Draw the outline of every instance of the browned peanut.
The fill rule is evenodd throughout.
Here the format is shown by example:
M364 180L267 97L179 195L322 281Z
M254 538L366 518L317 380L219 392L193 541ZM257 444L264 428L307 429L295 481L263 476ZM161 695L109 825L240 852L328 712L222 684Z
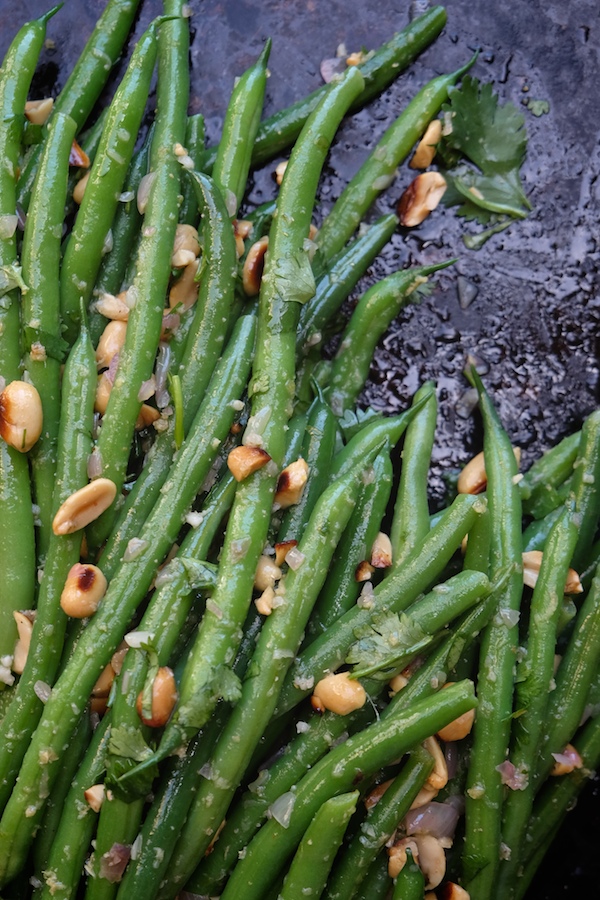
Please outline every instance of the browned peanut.
M288 163L287 159L277 164L274 175L276 182L279 186L282 184L283 179Z
M421 788L411 805L410 809L417 809L426 805L436 798L439 792L439 790L428 787Z
M363 706L367 699L365 689L358 680L350 678L347 672L328 675L320 680L314 688L311 703L314 709L320 713L329 710L339 715L345 715Z
M88 171L77 181L73 190L73 200L79 205L81 205L90 176L90 172Z
M308 478L309 470L308 465L304 459L298 459L283 469L279 476L274 500L279 508L285 508L298 503L301 498L303 490Z
M92 615L97 609L107 589L107 581L101 570L95 565L76 563L69 572L60 599L60 604L65 614L73 618L86 618Z
M21 452L28 452L34 445L41 435L43 423L43 414L40 396L36 388L27 382L16 380L9 383L0 394L0 434L7 444Z
M227 460L227 465L234 477L238 482L242 481L251 474L257 471L269 462L271 458L268 453L260 448L256 447L242 445L233 449L229 454Z
M120 320L111 320L107 324L99 340L95 354L97 365L99 369L108 368L114 356L121 352L125 342L127 327L126 321Z
M25 117L33 124L40 125L44 125L51 113L53 108L54 102L53 98L50 97L39 100L30 100L25 103Z
M432 162L437 150L437 146L440 141L442 133L442 123L441 119L434 119L429 124L410 161L409 166L414 169L426 169Z
M433 735L424 741L423 746L430 754L434 760L434 767L427 779L425 783L425 787L435 790L441 790L448 783L448 771L445 757L437 740Z
M89 806L94 812L99 813L105 798L105 784L96 784L85 790L84 791L84 797Z
M362 560L357 566L355 570L355 580L359 582L369 581L375 570L373 566L366 560Z
M535 550L523 552L523 582L527 587L534 588L538 579L543 557L543 551ZM568 594L577 593L581 593L583 589L579 575L574 569L569 568L566 579L564 589L564 593Z
M413 227L421 224L424 220L438 205L447 187L446 181L440 173L431 171L418 175L403 193L398 204L397 209L401 224L406 227Z
M375 568L386 568L392 565L392 545L389 536L383 532L379 532L374 541L371 551L371 565Z
M275 546L275 562L277 566L281 566L285 561L285 559L289 551L298 546L298 540L290 539L285 541L276 543Z
M98 478L91 482L68 497L59 508L53 520L53 530L55 534L70 534L83 528L100 516L111 505L115 498L117 490L115 483L105 478Z
M109 319L127 321L130 313L130 308L125 300L127 292L123 291L116 296L108 293L101 294L95 302L94 307L100 314Z
M200 252L200 245L196 228L188 224L178 224L176 230L174 241L174 245L171 260L171 265L175 268L183 268L194 262Z
M24 670L30 645L35 614L32 610L27 613L21 611L14 611L13 616L17 625L18 637L15 647L11 667L13 672L17 674L22 674Z
M110 692L116 673L110 661L101 672L92 690L91 697L96 699L107 698Z
M459 475L457 483L457 489L459 493L478 494L485 490L487 486L487 477L485 469L484 455L483 451L474 456L463 468ZM521 452L520 447L514 447L513 450L517 463L520 464Z
M101 415L104 415L106 411L112 389L112 380L106 371L99 375L97 383L94 405L94 410Z
M142 722L151 727L161 727L166 724L171 715L177 701L177 690L173 671L168 667L160 667L153 682L151 707L150 716L144 715L143 706L143 691L138 695L136 703L137 712Z
M437 732L437 737L444 741L449 742L460 740L467 736L471 732L475 716L475 710L469 710ZM454 682L447 682L443 687L447 687Z
M255 601L255 607L260 614L265 616L270 615L273 610L276 596L274 588L272 586L268 586L263 591L259 597Z
M258 590L263 591L270 587L274 587L275 583L282 577L282 572L280 568L271 557L263 554L259 558L255 575L254 585Z
M389 780L382 782L366 795L364 802L365 808L368 810L372 809L378 802L393 782L390 778Z
M198 274L200 266L200 260L194 259L189 264L184 267L180 276L173 284L169 293L169 307L172 309L179 306L184 311L190 309L197 302L199 287L199 282L196 278Z
M453 882L446 882L441 889L441 900L470 900L470 894L461 886Z
M269 236L263 236L250 247L243 265L242 274L242 279L243 289L246 295L250 297L257 296L260 290L261 283L264 266L264 258L268 248Z
M557 754L559 758L555 758L555 762L550 773L551 776L555 777L571 773L575 769L579 769L583 767L583 761L579 753L573 745L568 743L561 754Z
M421 834L413 836L418 848L418 864L425 878L426 883L425 888L429 890L437 887L443 879L446 871L446 855L441 842L436 838L428 834Z
M88 156L78 143L74 140L71 147L69 158L69 165L74 167L85 168L90 168L90 160Z
M141 430L150 426L160 418L160 413L156 408L144 403L141 408L136 421L135 426L136 430Z
M414 861L419 864L419 851L414 837L410 837L401 839L388 848L388 873L390 877L395 879L406 865L407 859L407 850L410 850Z

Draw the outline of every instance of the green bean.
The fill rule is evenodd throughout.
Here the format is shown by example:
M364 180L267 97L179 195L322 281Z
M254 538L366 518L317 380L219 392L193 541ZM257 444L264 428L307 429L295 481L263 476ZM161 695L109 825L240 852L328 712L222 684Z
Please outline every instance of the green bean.
M388 897L390 888L392 887L392 880L389 876L388 871L388 859L386 854L380 854L372 864L363 882L356 895L355 900L384 900Z
M51 786L63 746L68 739L99 675L117 646L135 610L147 591L160 563L176 539L182 522L216 455L215 441L220 443L227 434L233 419L232 400L241 394L248 375L254 332L253 323L246 319L239 322L239 340L233 343L215 372L212 390L208 392L162 492L160 499L139 535L139 540L125 557L117 574L113 577L103 602L84 631L70 659L54 687L24 760L20 776L0 822L0 881L4 882L21 868L44 804L42 785ZM32 814L25 817L25 808Z
M406 862L396 879L392 900L420 900L424 896L425 880L422 872L418 865L413 858L410 848L406 849Z
M514 896L516 878L525 850L524 835L530 816L534 798L534 774L537 764L538 745L544 726L553 678L557 628L569 565L578 536L575 511L566 507L549 536L544 552L542 563L530 606L526 660L517 665L515 707L519 715L513 722L509 759L526 782L520 790L509 792L504 802L502 832L503 842L511 848L510 858L502 862L497 883L498 889L506 898Z
M238 802L230 807L225 824L211 853L203 858L188 883L188 888L196 893L211 895L219 892L228 874L235 864L240 853L260 826L270 806L280 796L293 788L303 775L346 733L354 733L374 719L375 713L370 704L365 705L347 716L339 716L330 712L309 717L306 730L300 731L268 768L261 770L256 780L251 783ZM373 681L363 683L370 698L374 699L382 686Z
M329 574L321 592L307 628L308 641L325 632L342 615L354 606L363 585L356 577L357 566L363 561L369 560L373 543L380 528L392 487L392 464L386 447L375 459L362 487L353 513L335 554Z
M109 0L98 20L79 58L54 104L52 114L62 113L74 119L78 129L82 128L92 111L106 83L112 67L120 56L138 8L140 0ZM20 175L18 186L19 204L27 211L29 199L42 145L40 143L33 151Z
M573 465L572 493L575 498L576 508L579 519L579 535L577 545L573 555L572 566L577 570L583 566L593 544L600 516L600 410L596 410L586 419L581 430L581 436L576 460Z
M523 477L519 484L525 514L530 514L530 505L550 487L556 488L571 475L576 457L580 440L580 431L564 438L557 444L545 452L541 457L534 461Z
M426 700L415 703L408 712L390 716L373 724L334 749L311 769L298 784L294 793L282 799L272 818L263 826L248 846L244 858L238 862L221 896L225 900L241 896L240 889L247 900L258 900L282 869L289 853L297 844L316 811L324 801L355 786L357 777L367 778L381 767L398 758L415 745L467 710L474 707L476 703L471 682L464 682L453 685Z
M299 501L291 506L284 512L278 532L278 542L292 539L299 540L317 500L321 495L327 484L329 467L333 454L337 433L337 421L329 406L321 396L317 396L308 412L305 432L301 455L309 467L308 479Z
M94 294L100 296L105 293L118 294L121 290L134 247L139 235L143 217L139 211L136 200L138 190L142 179L147 173L152 128L142 146L133 157L125 179L124 190L122 196L131 198L120 202L111 226L112 244L110 251L103 255L94 288ZM95 347L108 320L96 308L93 301L89 308L89 325L92 342Z
M305 895L321 897L336 853L341 844L349 821L355 810L359 792L354 791L333 797L323 803L309 825L290 864L279 894L280 900L292 900Z
M327 392L333 411L340 416L354 405L367 379L377 344L384 333L401 309L413 298L419 286L426 283L429 275L453 263L448 261L436 265L416 267L396 272L376 283L361 297L344 331L332 366Z
M383 189L388 186L398 166L406 157L415 143L420 138L430 121L437 115L448 96L449 90L475 62L476 56L454 73L436 77L420 90L404 111L387 130L369 156L349 183L322 224L316 239L319 264L330 259L338 253L358 227L362 219Z
M164 304L178 214L180 167L173 150L177 143L184 144L189 88L188 54L189 38L187 19L181 17L182 0L166 0L164 7L166 15L174 17L162 23L159 34L157 113L150 157L150 169L154 174L144 218L144 225L136 259L136 273L130 291L133 304L128 320L125 344L119 356L119 362L97 446L103 466L102 475L114 481L119 491L123 485L135 424L141 405L138 395L142 384L150 379L161 330ZM88 530L88 541L91 548L100 546L110 531L115 517L115 503Z
M71 900L75 895L96 822L96 818L91 807L82 799L84 791L98 782L104 771L104 760L110 734L110 713L107 713L96 728L80 766L71 784L70 790L63 806L63 811L42 877L44 882L39 894L39 900L48 900L52 897L58 900ZM68 846L69 852L64 851Z
M390 239L398 224L398 220L394 213L390 213L381 217L368 227L365 234L361 234L336 257L318 281L315 294L301 309L297 344L300 353L305 355L314 348L322 345L324 337L323 333L329 322L339 309L343 301L347 298L376 256Z
M304 558L301 567L287 571L283 579L280 596L286 601L275 608L264 621L239 699L212 755L210 776L200 783L170 865L168 895L172 896L185 883L204 853L224 816L277 702L278 690L299 646L306 623L319 589L324 580L336 544L353 508L361 470L365 461L360 460L352 473L336 481L320 498L298 547Z
M421 540L429 530L429 508L427 488L428 473L435 434L437 414L437 400L433 390L434 384L426 381L413 396L413 404L419 402L422 396L426 395L428 399L417 416L412 420L407 429L403 445L399 484L394 506L390 535L392 546L392 571L400 566L417 541Z
M560 778L554 778L547 784L536 800L526 834L527 858L516 888L516 897L521 900L531 881L543 857L551 846L558 827L567 813L572 810L581 791L587 784L600 764L600 719L597 715L584 726L575 739L577 749L582 759L583 766Z
M205 392L224 344L231 318L234 300L234 287L235 247L233 235L223 200L208 176L193 173L193 181L203 213L202 236L204 247L205 269L196 306L179 362L183 408L183 430L187 432ZM102 564L109 573L118 565L128 541L136 535L154 504L167 477L173 456L174 420L167 431L157 437L140 476L126 501L102 554Z
M32 608L34 599L36 559L34 524L27 456L0 440L0 502L4 513L0 517L0 568L3 573L3 588L0 606L0 658L12 657L18 635L12 611ZM0 157L3 161L0 171L0 218L16 214L16 182L23 129L23 114L30 85L45 36L47 20L58 10L57 6L44 16L23 26L11 43L0 69ZM20 332L19 291L9 283L0 287L0 375L8 382L19 379L22 350ZM0 239L0 265L3 271L10 271L17 261L16 232ZM0 681L0 692L13 676L2 666L3 677Z
M499 599L499 615L490 622L482 637L478 683L479 711L473 730L473 747L466 792L465 851L463 855L464 874L469 890L482 898L493 896L498 870L503 786L498 768L505 760L508 748L512 707L513 673L518 636L518 614L522 592L521 506L519 490L516 483L517 465L510 441L476 373L472 369L472 376L478 390L484 426L484 454L487 477L487 493L490 515L490 579L495 581L508 571L505 587Z
M59 282L60 274L61 244L70 150L75 132L75 121L60 114L54 117L48 131L32 192L30 208L25 227L21 256L23 277L28 287L22 302L22 314L25 351L25 366L32 384L36 387L42 401L43 429L40 438L31 451L34 499L39 508L37 538L39 557L44 560L50 543L53 496L56 472L60 406L60 369L65 347L61 334Z
M433 758L423 747L416 747L411 753L399 773L368 813L346 848L342 857L336 863L324 894L324 900L350 900L355 894L360 884L364 882L368 869L393 835L424 784L433 767Z
M205 122L204 117L201 113L188 116L185 144L188 156L192 159L195 169L200 170L204 148L205 134ZM200 214L196 195L191 181L185 179L181 186L182 197L179 215L180 222L185 224L196 225Z
M336 626L310 644L297 659L286 679L275 715L279 715L291 708L310 692L310 688L302 687L307 679L318 680L328 670L333 671L344 662L348 649L354 641L354 629L368 624L376 610L384 607L395 613L405 609L437 579L459 546L462 539L485 508L485 504L473 496L463 495L456 499L440 521L415 548L405 562L404 566L374 589L373 602L368 609L356 606L338 619Z
M137 43L126 72L118 87L108 112L101 139L74 225L66 244L60 276L62 317L65 327L65 337L71 344L78 331L81 300L86 308L90 301L102 259L104 249L116 212L144 113L156 59L157 38L156 33L160 21L154 21Z
M246 432L257 437L259 426L261 444L276 465L264 466L239 484L222 549L218 583L212 598L212 609L204 616L188 668L189 675L182 684L180 704L164 732L157 759L164 757L202 726L210 714L227 677L227 667L238 642L238 635L251 599L250 595L258 558L264 547L278 470L285 451L285 425L290 416L290 389L294 379L294 343L299 304L289 298L284 285L293 284L297 292L297 265L303 272L301 258L308 262L301 249L307 231L320 170L339 121L348 104L362 86L361 74L349 73L349 77L334 86L308 122L290 160L279 196L278 214L271 233L269 259L263 278L259 306L258 330L251 385L252 413ZM286 266L292 267L286 276Z
M0 728L0 808L4 808L22 760L44 706L36 692L36 684L41 683L51 685L54 681L61 656L67 619L60 607L60 598L69 570L80 558L81 535L56 535L52 532L38 596L36 617L26 664L15 695ZM83 328L68 357L63 377L56 483L53 501L53 515L67 497L87 483L87 463L91 448L91 434L96 380L94 356L87 330Z
M554 763L553 753L560 753L575 734L584 712L589 690L597 671L597 661L600 650L600 605L599 601L600 579L597 571L587 595L577 615L572 633L555 676L556 687L549 698L538 755L537 764L533 777L536 786L547 777Z
M268 38L258 60L238 79L233 89L224 119L221 136L212 170L212 175L226 202L231 215L236 214L245 193L255 138L261 119L267 76L267 65L271 48L271 40Z
M90 741L92 733L90 716L86 711L80 720L64 759L62 770L48 800L40 830L36 838L33 853L33 865L36 879L40 880L47 865L52 845L57 833L66 799L73 779L78 771Z
M419 53L438 36L446 22L446 12L442 6L435 6L413 21L379 49L363 63L358 66L365 80L365 87L350 107L354 110L360 108L384 90ZM299 135L305 122L328 89L322 86L298 102L265 120L259 128L252 153L252 166L260 166L291 146ZM204 169L209 172L214 162L215 148L211 148L205 160Z
M522 544L523 552L534 550L543 550L549 534L553 526L560 516L562 511L561 507L559 506L540 519L532 521L525 529L523 533Z

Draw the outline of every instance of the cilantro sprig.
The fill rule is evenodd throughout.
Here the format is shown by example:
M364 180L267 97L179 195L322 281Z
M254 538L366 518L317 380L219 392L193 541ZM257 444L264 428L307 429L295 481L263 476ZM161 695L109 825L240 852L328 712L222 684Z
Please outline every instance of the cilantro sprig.
M403 668L414 656L431 643L433 636L423 631L419 625L405 612L399 614L384 609L377 612L370 623L355 629L356 641L350 649L345 662L353 666L352 677L370 676L380 680L387 680Z
M437 151L447 170L443 173L449 186L443 198L446 205L458 207L458 213L467 220L490 226L487 231L465 238L466 245L476 249L493 234L507 226L512 220L526 217L532 208L522 187L520 170L525 158L527 143L524 117L511 102L501 105L490 83L482 83L475 77L465 76L460 87L453 88L449 93L449 102L442 108L446 128Z

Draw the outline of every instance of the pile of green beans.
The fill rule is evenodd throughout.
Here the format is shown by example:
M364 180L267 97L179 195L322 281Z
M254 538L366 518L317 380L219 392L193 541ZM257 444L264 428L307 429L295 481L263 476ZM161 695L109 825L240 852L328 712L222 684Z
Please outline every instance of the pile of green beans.
M112 65L122 54L139 4L133 0L110 0L32 147L25 145L25 106L52 10L19 30L0 69L0 636L0 889L4 900L170 900L192 896L271 900L434 897L523 898L559 825L600 760L600 550L600 411L520 474L510 438L476 369L464 373L478 392L484 437L482 473L431 514L427 482L439 415L434 381L422 383L404 412L388 417L357 407L378 341L421 284L454 261L440 260L397 271L355 296L362 277L399 226L395 212L373 217L372 205L475 59L423 86L350 181L316 235L309 239L323 166L342 120L392 83L443 30L447 13L436 5L332 82L270 118L262 118L271 41L234 86L217 147L205 147L202 114L189 115L189 30L184 0L164 0L163 12L140 37L106 111L92 118ZM252 169L285 152L290 156L276 200L253 210L245 198ZM9 387L21 384L40 404L11 408ZM73 141L89 154L89 173L73 173ZM40 419L39 440L24 446L36 414ZM4 435L23 422L22 446ZM148 106L156 78L156 107Z

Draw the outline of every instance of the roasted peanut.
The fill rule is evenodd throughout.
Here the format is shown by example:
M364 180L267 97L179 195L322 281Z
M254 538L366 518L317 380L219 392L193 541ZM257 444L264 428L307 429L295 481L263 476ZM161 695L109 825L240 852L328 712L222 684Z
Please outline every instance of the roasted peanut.
M445 758L440 746L436 738L432 736L424 741L423 746L430 754L434 760L434 767L427 779L424 786L436 790L441 790L448 783L448 771Z
M54 103L54 99L50 97L39 100L30 100L25 103L25 116L32 124L39 125L44 125L52 111Z
M374 541L371 551L371 565L375 568L386 568L392 565L392 545L389 536L383 532L379 532Z
M198 280L196 280L200 266L200 260L194 259L189 264L184 267L182 272L178 279L174 282L169 292L169 305L171 309L179 307L184 311L189 309L194 305L198 298L199 284Z
M264 265L264 259L268 248L269 236L263 236L250 247L243 265L242 274L242 279L243 289L246 295L250 297L259 295Z
M314 688L311 703L314 709L320 713L329 710L339 715L346 715L351 712L362 707L366 701L366 693L360 681L350 678L347 672L328 675L319 681Z
M270 587L274 587L275 583L281 578L282 572L279 566L274 562L272 558L263 554L259 558L255 575L254 585L258 590L263 591Z
M437 732L437 737L444 741L448 742L460 740L467 736L471 732L475 716L475 709L466 712ZM453 682L449 682L443 686L447 687Z
M426 169L432 162L437 150L437 145L440 141L442 133L442 123L441 119L435 119L430 122L411 159L409 166L414 169Z
M95 784L84 791L84 797L89 806L94 812L99 813L105 798L105 784Z
M285 508L298 503L301 498L303 490L308 478L309 470L308 465L304 459L298 459L283 469L279 476L274 500L279 508Z
M14 611L13 616L17 625L18 637L15 647L11 667L13 672L17 674L22 674L24 670L30 645L33 628L34 616L34 612L27 613L20 611Z
M120 320L111 320L107 324L99 340L95 354L97 365L99 369L108 368L114 356L120 353L124 345L126 336L127 326L126 321Z
M107 589L107 581L101 570L96 565L76 563L69 571L65 585L61 594L60 604L65 614L73 618L85 618L91 616L97 609Z
M523 552L523 581L525 585L534 589L538 579L543 557L543 551L535 550ZM569 568L566 579L564 589L565 594L580 593L584 590L578 574L574 569Z
M200 253L200 245L196 228L188 224L178 224L176 230L173 250L171 258L171 266L175 268L183 268L194 262Z
M16 380L9 383L0 394L0 434L7 444L21 452L28 452L34 445L41 435L43 423L43 416L41 398L36 388L28 382Z
M289 551L298 546L298 540L290 539L285 541L275 544L275 564L280 567L285 561L285 559Z
M246 446L242 445L233 449L229 454L227 460L227 465L234 477L238 482L242 481L250 475L268 463L271 458L267 452L258 447Z
M167 667L160 667L153 682L151 707L150 716L144 715L143 704L143 691L138 695L136 703L137 712L142 722L151 727L161 727L167 723L176 704L178 695L174 675L171 669Z
M59 508L54 518L52 527L55 534L70 534L83 528L100 516L104 511L110 507L116 496L117 489L115 483L106 478L98 478L91 482L68 497Z
M401 224L406 227L413 227L421 224L424 220L438 205L447 187L447 183L440 173L432 171L423 173L417 176L404 192L398 204L397 209Z
M485 469L484 455L483 451L474 456L463 468L459 475L457 483L457 489L459 493L478 494L485 490L487 486L487 477ZM514 447L513 450L517 463L520 463L521 452L519 447Z

